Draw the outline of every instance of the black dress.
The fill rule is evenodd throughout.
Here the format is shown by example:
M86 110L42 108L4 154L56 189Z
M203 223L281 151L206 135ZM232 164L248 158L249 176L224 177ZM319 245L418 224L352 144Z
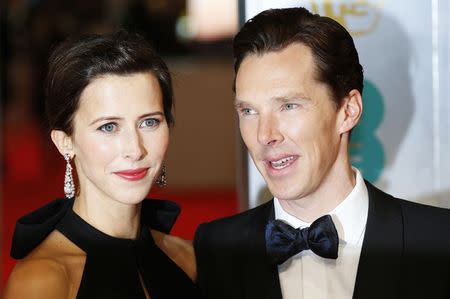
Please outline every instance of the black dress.
M17 221L12 243L11 256L16 259L22 259L37 246L55 229L59 231L86 253L86 260L77 298L145 298L139 273L151 299L166 298L200 298L199 292L197 287L191 280L155 243L149 230L150 227L168 234L180 211L180 207L173 202L162 200L144 200L142 207L141 228L137 240L115 238L101 232L86 222L72 210L74 199L58 199L21 218Z

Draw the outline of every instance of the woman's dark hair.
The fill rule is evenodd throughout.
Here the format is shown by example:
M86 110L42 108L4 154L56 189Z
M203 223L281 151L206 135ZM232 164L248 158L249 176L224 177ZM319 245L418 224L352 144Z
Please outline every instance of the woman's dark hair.
M313 14L304 8L287 8L285 9L271 9L262 12L246 22L240 31L235 37L233 43L235 73L237 74L241 63L246 56L253 54L261 55L268 52L279 51L296 42L303 44L310 48L315 60L316 72L315 76L318 81L327 84L331 89L334 101L339 108L341 100L354 88L362 93L363 87L363 69L359 62L358 54L356 50L351 36L344 27L332 19Z
M115 33L103 35L87 35L77 39L69 39L58 45L49 58L49 68L45 84L46 102L46 111L50 130L56 129L61 130L70 136L73 132L72 122L79 105L80 95L89 83L99 76L111 74L116 75L125 75L144 72L151 72L157 79L162 92L164 113L166 120L169 125L173 124L172 110L173 106L173 94L171 78L168 68L162 59L151 47L143 37L122 30Z

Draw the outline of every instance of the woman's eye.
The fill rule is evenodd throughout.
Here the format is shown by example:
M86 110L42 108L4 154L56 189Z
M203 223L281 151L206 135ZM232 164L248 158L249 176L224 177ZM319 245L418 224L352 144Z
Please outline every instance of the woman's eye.
M148 119L146 119L141 123L140 127L154 127L160 123L160 120L152 118Z
M108 123L103 125L98 129L104 132L110 133L115 131L116 130L116 126L118 126L114 123Z

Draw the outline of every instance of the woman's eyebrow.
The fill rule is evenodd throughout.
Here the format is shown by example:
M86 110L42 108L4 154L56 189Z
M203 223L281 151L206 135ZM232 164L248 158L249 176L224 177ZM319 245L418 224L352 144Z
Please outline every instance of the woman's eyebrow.
M98 122L103 121L115 121L123 119L122 117L112 116L106 116L104 117L100 117L91 122L89 125L92 125Z
M103 116L105 117L101 117L97 118L88 125L92 125L98 122L105 121L116 121L124 119L123 117L119 116ZM154 112L146 113L139 116L138 119L146 118L146 117L158 115L163 116L164 114L164 113L160 111L156 111Z

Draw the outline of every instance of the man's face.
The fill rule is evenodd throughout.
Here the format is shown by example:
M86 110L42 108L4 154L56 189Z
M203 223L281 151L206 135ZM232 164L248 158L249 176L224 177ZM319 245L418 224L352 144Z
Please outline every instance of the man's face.
M251 55L245 58L241 64L236 77L236 107L239 117L241 135L257 168L263 176L272 194L276 197L283 200L299 199L312 194L328 179L328 175L335 165L340 149L339 117L328 86L315 80L315 66L311 50L300 43L294 43L282 50L261 55Z

